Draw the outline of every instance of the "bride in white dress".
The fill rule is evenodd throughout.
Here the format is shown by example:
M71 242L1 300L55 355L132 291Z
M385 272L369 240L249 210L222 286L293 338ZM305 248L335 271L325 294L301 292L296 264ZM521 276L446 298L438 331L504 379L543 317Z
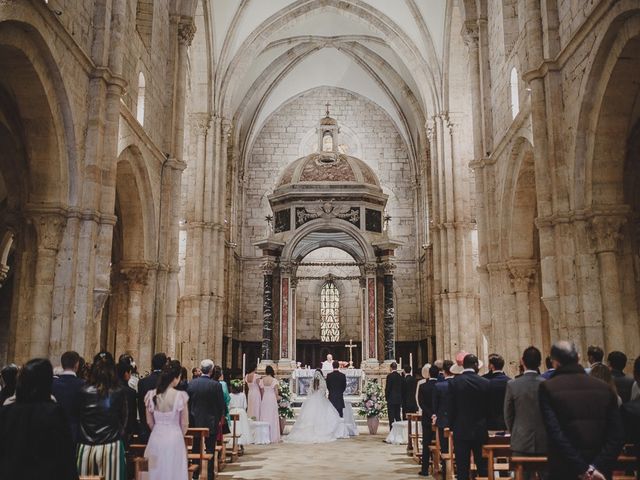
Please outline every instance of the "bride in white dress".
M346 430L344 421L327 398L327 388L324 376L320 370L316 370L308 395L293 426L291 431L284 441L290 443L321 443L330 442L340 438L347 438L349 434Z

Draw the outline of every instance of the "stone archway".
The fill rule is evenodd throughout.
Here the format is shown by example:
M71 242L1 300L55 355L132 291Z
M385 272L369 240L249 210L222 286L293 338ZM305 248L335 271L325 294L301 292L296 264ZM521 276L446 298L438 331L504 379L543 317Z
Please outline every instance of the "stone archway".
M112 249L111 296L107 306L103 312L102 324L103 338L106 342L105 347L114 351L127 352L143 365L150 361L154 346L154 305L155 281L157 266L152 260L156 254L152 240L155 231L153 207L148 203L151 199L149 187L140 167L142 160L140 152L136 147L130 146L120 154L117 166L115 212L117 220L113 230Z
M0 362L10 359L20 363L32 357L46 357L57 354L68 342L62 315L54 315L55 306L63 289L55 289L61 270L69 270L64 261L57 260L69 214L69 203L75 201L75 181L73 128L62 83L43 38L28 25L4 21L0 27L0 107L0 232L3 236L1 269L7 278L0 293Z
M583 282L592 289L582 300L582 310L586 312L583 325L584 343L603 344L606 351L619 350L631 352L640 349L640 329L638 325L639 277L640 271L637 252L638 234L636 219L640 205L636 202L638 149L634 140L640 119L640 90L636 73L640 68L640 14L633 15L623 14L613 20L594 58L592 70L584 88L584 100L580 113L575 153L573 206L580 214L577 236Z

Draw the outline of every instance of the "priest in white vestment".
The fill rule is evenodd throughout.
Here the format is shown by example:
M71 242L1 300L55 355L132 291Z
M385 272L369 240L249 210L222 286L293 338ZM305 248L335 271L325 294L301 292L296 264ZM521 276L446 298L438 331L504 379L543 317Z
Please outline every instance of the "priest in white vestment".
M332 354L328 354L325 361L323 363L322 361L322 365L321 369L324 371L327 370L332 371L333 369L333 359Z

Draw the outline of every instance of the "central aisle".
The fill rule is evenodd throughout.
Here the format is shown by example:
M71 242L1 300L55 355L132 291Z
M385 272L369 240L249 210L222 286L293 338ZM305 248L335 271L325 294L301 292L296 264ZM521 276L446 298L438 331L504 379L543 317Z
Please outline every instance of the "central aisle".
M223 472L216 478L227 480L254 480L261 479L306 480L329 479L333 480L354 479L369 479L373 478L401 480L418 478L419 465L406 455L406 445L390 445L383 442L389 429L381 424L377 435L369 435L365 428L360 427L360 435L326 444L304 445L281 444L275 445L250 445L246 447L246 453L234 464L228 464Z

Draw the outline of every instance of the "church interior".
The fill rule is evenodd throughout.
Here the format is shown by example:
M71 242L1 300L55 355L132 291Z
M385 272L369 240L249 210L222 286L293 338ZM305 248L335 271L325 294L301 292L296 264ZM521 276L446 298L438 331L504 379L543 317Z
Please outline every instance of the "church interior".
M272 364L282 376L299 366L318 367L328 353L365 371L389 371L385 363L402 358L416 369L438 358L453 358L458 351L475 352L486 365L490 353L501 352L509 372L516 372L521 350L533 344L545 353L557 339L572 339L582 352L591 344L636 355L640 350L640 188L640 4L634 0L576 2L567 0L268 0L9 0L0 6L0 365L42 356L56 361L69 349L89 358L99 350L131 354L145 371L156 351L194 367L205 357L237 373L249 363Z

